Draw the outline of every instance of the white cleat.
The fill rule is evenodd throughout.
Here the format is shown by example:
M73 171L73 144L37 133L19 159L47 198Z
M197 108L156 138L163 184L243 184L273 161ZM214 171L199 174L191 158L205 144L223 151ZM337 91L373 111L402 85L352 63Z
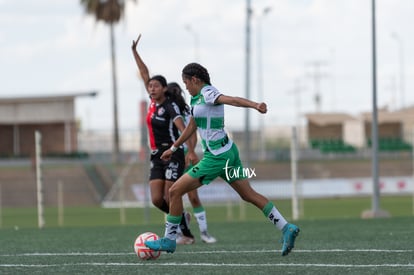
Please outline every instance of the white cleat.
M176 243L182 245L187 245L194 244L195 240L194 238L188 237L181 234L183 233L179 233L177 234Z
M205 243L210 244L215 243L217 242L216 238L215 238L212 236L207 233L209 232L202 232L200 236L202 241Z

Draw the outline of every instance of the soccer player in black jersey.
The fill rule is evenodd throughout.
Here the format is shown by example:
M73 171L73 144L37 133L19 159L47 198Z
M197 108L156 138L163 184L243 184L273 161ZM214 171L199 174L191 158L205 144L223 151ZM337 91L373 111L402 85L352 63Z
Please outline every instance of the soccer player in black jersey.
M151 100L146 119L149 132L149 138L151 153L150 187L152 203L163 212L169 214L169 195L168 190L172 185L183 173L186 165L185 162L194 164L198 162L198 158L194 150L197 140L196 134L186 143L186 148L187 152L184 157L184 147L179 148L168 162L160 159L161 154L170 147L179 136L180 132L184 130L185 126L183 119L184 114L189 112L189 106L186 104L181 91L177 93L177 89L168 89L167 81L163 76L157 75L150 77L148 69L138 53L136 49L140 36L132 44L133 55ZM217 241L207 233L207 229L204 209L196 194L189 198L192 203L198 199L195 215L198 221L203 220L205 229L201 233L202 242L213 243ZM183 211L183 218L179 228L182 232L177 242L183 244L190 244L194 243L194 237L191 233L188 226L190 214Z

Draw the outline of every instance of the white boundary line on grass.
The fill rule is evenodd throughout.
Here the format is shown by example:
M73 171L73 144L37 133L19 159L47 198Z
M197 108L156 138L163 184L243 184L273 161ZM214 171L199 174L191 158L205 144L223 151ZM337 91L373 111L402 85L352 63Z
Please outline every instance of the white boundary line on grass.
M260 264L239 264L209 263L188 263L178 262L166 263L152 262L151 264L147 263L101 263L94 262L90 263L56 264L0 264L0 267L51 267L74 266L149 266L147 265L156 266L202 266L225 267L338 267L357 268L398 267L414 268L414 264L324 264L290 263Z
M43 268L63 266L145 266L149 265L156 266L195 266L218 267L328 267L363 268L395 267L406 268L414 268L414 264L394 264L390 263L378 264L329 264L307 263L272 263L254 264L232 263L198 263L178 262L165 263L157 261L153 262L147 262L143 261L138 263L118 262L109 263L95 262L74 263L54 264L0 264L0 267L7 268ZM132 252L128 253L106 253L84 252L73 252L69 253L31 253L9 254L0 254L0 257L25 257L70 256L113 256L132 255L136 254ZM353 252L391 253L412 253L414 250L398 250L376 249L324 249L320 250L295 250L294 253L308 253ZM274 253L279 251L273 250L256 250L234 251L217 250L215 251L181 252L177 252L177 254L203 254L226 253Z
M133 255L133 252L123 252L115 253L107 252L109 253L95 252L79 252L57 253L49 253L35 252L33 253L4 254L0 254L0 257L21 257L34 256L32 257L41 256L112 256ZM322 249L318 250L293 250L293 253L318 253L345 252L343 253L352 252L359 252L382 253L410 253L414 252L414 250L403 250L381 249ZM230 253L234 254L239 253L278 253L278 250L251 250L237 251L215 250L210 251L202 251L174 252L177 254L203 254Z

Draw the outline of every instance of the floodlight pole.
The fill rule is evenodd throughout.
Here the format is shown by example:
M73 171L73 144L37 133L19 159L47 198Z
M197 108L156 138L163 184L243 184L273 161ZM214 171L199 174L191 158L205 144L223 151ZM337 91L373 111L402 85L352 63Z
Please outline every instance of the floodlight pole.
M258 58L257 56L258 62L257 66L258 68L258 89L259 101L263 102L264 100L263 74L262 53L262 22L266 15L271 11L271 7L269 6L263 9L262 12L257 19L257 52ZM259 143L259 157L261 161L265 160L266 156L266 152L265 143L266 141L264 119L259 115L259 124L258 133L261 133L258 139Z
M250 41L251 15L252 15L251 0L246 0L246 25L245 58L245 94L247 99L251 98L250 97L250 53L251 45ZM250 159L250 147L251 149L250 142L251 144L250 137L250 115L249 108L245 108L245 120L244 143L244 158L247 166L249 165Z
M412 176L413 184L412 201L412 214L414 217L414 131L413 129L412 136L412 170L413 172Z
M2 186L0 183L0 230L2 227L2 192L1 188L2 190Z
M36 130L34 134L35 140L35 167L36 177L37 197L37 201L38 221L38 225L39 229L40 229L44 228L45 224L44 211L44 189L42 176L41 163L41 156L42 152L41 143L42 136L40 132Z
M117 164L120 162L120 141L119 134L118 111L118 91L117 84L116 65L115 48L114 29L114 25L111 21L110 26L110 31L111 53L112 75L112 81L113 103L113 147L112 158L114 163Z
M200 41L198 33L194 30L190 24L186 25L185 24L185 29L193 36L194 42L194 61L196 62L200 62Z
M291 166L292 188L292 219L294 220L298 220L299 218L299 213L298 192L298 173L297 169L298 155L298 141L297 130L295 126L293 126L292 129L291 150Z
M400 68L399 69L399 79L400 97L401 95L400 102L400 107L403 108L405 107L405 92L404 73L404 51L403 42L397 32L394 32L391 34L393 39L394 38L398 44L399 64Z
M378 160L378 125L377 102L377 75L376 68L377 70L376 61L376 29L375 4L375 0L372 0L372 90L372 117L371 128L372 150L372 172L373 184L372 205L372 209L363 212L361 217L366 218L386 217L390 215L385 211L380 210L380 194L379 183Z
M379 187L378 164L378 130L377 97L377 89L376 85L377 81L376 62L376 31L375 0L372 0L372 90L372 126L371 124L372 132L372 162L373 184L372 210L375 214L379 211L380 197Z

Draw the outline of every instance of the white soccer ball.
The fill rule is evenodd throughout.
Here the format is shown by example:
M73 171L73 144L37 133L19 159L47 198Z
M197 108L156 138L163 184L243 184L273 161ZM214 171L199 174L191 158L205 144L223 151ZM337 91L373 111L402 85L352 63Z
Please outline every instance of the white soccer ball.
M155 251L145 246L145 241L152 241L160 239L158 238L160 237L156 234L151 232L147 232L143 233L137 237L134 244L134 248L135 252L140 259L145 260L154 260L158 258L161 254L161 251Z

